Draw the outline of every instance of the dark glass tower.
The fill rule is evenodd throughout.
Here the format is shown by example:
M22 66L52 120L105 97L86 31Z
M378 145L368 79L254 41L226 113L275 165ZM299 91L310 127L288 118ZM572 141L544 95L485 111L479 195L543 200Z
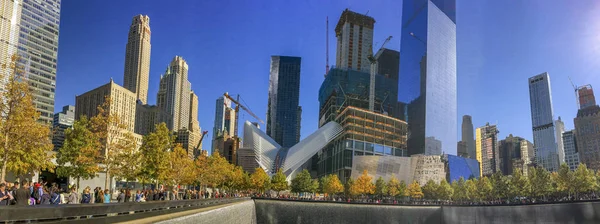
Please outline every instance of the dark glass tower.
M271 56L270 78L267 117L267 134L283 147L288 148L294 145L298 142L300 128L298 119L300 119L299 98L301 57L279 56Z
M407 119L409 126L408 150L410 155L431 152L437 153L441 151L449 153L456 153L457 127L456 64L456 15L455 0L403 0L400 69L398 101L408 103Z

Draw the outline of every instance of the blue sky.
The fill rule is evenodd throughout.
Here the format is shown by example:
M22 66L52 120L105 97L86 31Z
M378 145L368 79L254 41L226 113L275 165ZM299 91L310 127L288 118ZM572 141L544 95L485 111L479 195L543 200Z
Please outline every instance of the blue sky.
M346 8L372 16L376 19L374 41L381 43L389 34L395 37L386 47L400 50L401 0L368 1L348 0L331 2L317 0L243 1L217 0L195 1L172 0L166 5L164 1L150 0L123 1L77 0L62 0L57 79L56 112L64 105L73 104L76 96L108 82L112 78L122 85L126 40L132 17L139 14L149 15L152 37L149 103L155 104L160 76L175 55L182 56L189 65L189 77L193 89L199 96L199 117L202 130L210 130L206 139L211 139L216 99L225 92L240 94L248 106L264 120L267 106L270 55L302 56L300 102L303 108L301 133L303 137L316 130L318 122L318 90L322 81L325 68L325 18L329 15L330 63L335 63L335 35L333 30L342 11ZM543 72L550 72L555 116L561 115L568 130L573 128L573 119L577 112L575 98L568 76L578 85L600 86L600 2L591 0L573 1L516 0L496 1L459 0L457 4L458 131L464 114L471 114L476 128L488 122L498 124L502 139L510 133L532 140L531 124L527 78ZM239 120L254 119L243 112ZM210 141L205 141L204 149L210 148Z

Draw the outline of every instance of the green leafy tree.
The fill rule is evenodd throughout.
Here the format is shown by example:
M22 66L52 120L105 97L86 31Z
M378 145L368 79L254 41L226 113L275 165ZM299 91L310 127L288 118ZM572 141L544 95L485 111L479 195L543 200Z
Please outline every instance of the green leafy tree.
M383 195L387 194L387 190L388 191L386 183L382 177L381 176L376 180L375 187L375 194L379 196L380 198L384 196Z
M424 194L424 198L429 199L438 199L437 191L439 186L432 180L430 178L422 188L423 194Z
M458 181L453 181L452 183L452 187L454 192L453 196L454 200L461 201L469 200L468 199L468 194L467 190L466 183L465 179L462 177L460 177Z
M522 170L517 168L513 172L513 174L511 180L511 187L512 195L518 197L526 197L530 195L531 195L530 190L531 189L529 181L527 177L523 175L523 174Z
M351 197L355 196L359 194L355 187L354 186L355 184L353 179L351 178L349 178L344 186L344 192L346 196L350 196Z
M82 179L86 180L95 177L100 168L98 164L98 160L100 155L95 137L95 136L89 129L89 121L84 115L78 120L76 120L71 128L65 131L65 139L62 146L57 153L57 163L58 165L56 169L57 175L61 177L71 177L77 179L77 188L80 189L80 180Z
M319 189L319 183L317 179L313 179L311 182L311 184L308 190L308 192L313 193L317 193Z
M116 144L110 152L110 156L106 158L108 158L108 165L107 167L115 178L127 181L135 181L139 174L142 160L141 155L138 149L136 140L132 133L125 133L123 139L121 139L119 144ZM171 169L175 169L180 172L185 173L185 167L181 166L175 166Z
M446 200L450 200L453 194L453 189L449 183L444 179L443 178L439 185L437 190L436 193L439 199Z
M596 187L596 179L595 175L593 171L588 169L586 165L587 164L580 164L573 174L574 182L573 180L572 186L577 196L581 193L585 193L593 191Z
M470 200L474 201L478 199L478 191L476 181L478 180L474 179L467 179L469 180L465 181L465 186L467 194L467 199Z
M556 183L556 190L560 193L570 195L575 192L574 185L575 179L573 175L573 173L568 166L564 163L559 167L559 169L557 173L553 178Z
M166 160L168 151L174 146L174 137L167 127L165 122L155 125L155 131L150 133L144 137L140 149L142 156L142 161L139 175L142 182L149 181L158 181L161 175L166 172L168 165Z
M289 188L288 183L286 179L286 177L281 169L279 169L276 174L272 177L271 182L271 189L278 192L278 196L280 191L284 191L288 189Z
M509 191L509 184L507 178L499 172L495 172L491 177L491 180L493 188L493 194L496 199L501 199L509 197L510 192Z
M257 166L254 173L250 175L250 179L252 188L261 193L263 193L270 188L270 182L271 184L270 178L266 172L261 168Z
M167 153L168 158L166 172L161 172L161 176L160 176L164 183L176 187L180 185L188 185L193 183L196 177L194 162L188 155L185 149L179 144L175 144L174 150Z
M405 184L404 180L401 180L399 185L398 188L399 196L405 197L409 196L408 187L406 183Z
M550 176L550 172L540 166L535 168L531 167L528 173L528 177L530 184L530 191L531 195L537 198L544 198L552 192L552 181Z
M55 157L52 152L53 148L50 137L50 130L48 126L37 122L40 116L33 102L34 97L27 82L23 75L25 70L23 66L16 64L20 57L16 54L11 56L9 64L2 64L2 74L8 74L7 81L2 92L0 94L0 133L0 183L5 181L7 171L10 171L20 176L45 169L49 171L53 171L55 165L50 161Z
M291 182L291 191L295 193L310 192L311 192L312 184L312 180L310 174L308 170L304 169L293 178Z
M492 193L493 195L493 187L491 182L488 177L486 177L484 176L477 181L477 186L478 192L477 190L478 195L477 198L479 198L481 200L489 200L493 198Z

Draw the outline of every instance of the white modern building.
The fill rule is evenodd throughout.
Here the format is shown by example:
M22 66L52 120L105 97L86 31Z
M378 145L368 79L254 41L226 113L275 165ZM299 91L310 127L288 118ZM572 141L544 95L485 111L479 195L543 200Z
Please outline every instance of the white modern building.
M290 181L300 169L302 165L329 143L341 134L343 130L342 126L335 122L329 122L310 135L293 146L289 148L285 148L276 143L275 141L257 127L247 120L244 125L244 129L243 148L252 148L256 156L255 158L260 167L264 169L270 175L274 174L280 168Z
M535 162L539 165L550 171L557 171L559 167L559 151L557 145L552 102L550 79L548 73L544 72L544 73L534 76L528 79L530 96L531 115L533 132L534 144Z

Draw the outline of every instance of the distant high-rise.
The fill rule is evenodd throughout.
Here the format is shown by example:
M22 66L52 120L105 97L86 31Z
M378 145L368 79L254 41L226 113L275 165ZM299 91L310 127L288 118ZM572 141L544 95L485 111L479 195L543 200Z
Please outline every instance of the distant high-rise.
M142 104L139 100L136 104L135 114L135 133L142 135L146 135L150 133L155 131L156 125L162 123L162 122L166 123L170 123L171 116L168 116L162 109L155 105Z
M39 121L52 126L54 111L54 103L56 88L56 77L58 53L59 30L60 18L61 0L49 0L39 1L27 0L23 1L3 0L3 2L13 3L13 7L19 7L14 5L16 2L22 5L20 14L13 14L13 16L20 15L20 21L11 17L11 22L19 22L18 49L18 54L22 57L19 61L21 66L25 68L25 75L33 93L35 106L40 113ZM8 19L6 17L1 20Z
M299 103L301 57L279 56L271 56L270 75L266 131L267 134L283 147L290 147L296 144L299 140L299 133L298 120L300 116L297 114L302 111L298 109Z
M477 159L480 163L480 172L482 176L488 176L500 170L500 157L498 143L498 134L499 132L496 125L490 125L488 123L484 126L476 129L476 141Z
M559 119L554 122L555 126L555 131L557 146L559 164L565 163L565 156L562 135L565 130L565 126L563 121L562 121L560 116L557 118Z
M579 102L580 109L583 109L592 106L596 105L595 97L591 85L584 85L586 86L582 86L577 89L577 94Z
M457 86L456 41L456 0L434 0L412 1L403 1L401 31L400 69L398 101L408 103L407 119L409 126L408 150L410 155L421 154L434 146L427 145L441 143L442 151L452 153L456 152L457 128L457 99L456 90Z
M233 129L231 125L226 125L225 123L226 111L232 109L231 106L231 101L225 97L221 96L216 100L215 115L213 128L212 135L212 144L211 148L213 153L215 150L216 145L215 145L214 141L219 135L225 131L229 133L233 131Z
M151 48L150 40L151 34L149 23L149 17L146 15L138 15L134 17L130 26L126 48L124 74L124 87L136 94L138 100L145 104L147 103L148 88L149 80L150 58Z
M476 153L474 135L474 129L472 121L472 117L469 115L465 115L463 116L462 127L462 140L466 145L468 156L468 157L472 159L476 159Z
M185 60L179 56L175 56L168 67L165 73L161 76L159 90L157 96L157 106L166 112L171 118L167 124L167 125L170 130L176 131L183 128L189 128L190 99L191 85L188 79L188 66Z
M577 148L576 137L575 130L569 130L571 131L567 131L563 132L562 137L564 146L565 154L565 161L568 166L569 166L570 170L576 170L580 162L579 154Z
M576 148L578 151L580 161L588 166L586 167L596 170L600 170L600 107L594 103L594 105L588 105L578 110L577 116L574 120L575 130ZM587 102L593 102L594 96L587 96ZM591 87L586 91L591 92ZM581 93L580 95L579 94L581 100Z
M180 143L187 152L189 157L193 158L201 153L201 145L198 145L199 141L201 137L201 130L198 119L198 97L192 90L189 97L190 101L189 112L189 123L188 128L182 128L178 130L177 134L176 143ZM196 149L199 151L195 151L197 146L200 146Z
M2 18L0 21L0 65L4 64L9 65L11 62L11 56L17 53L17 48L19 40L19 22L20 24L22 6L19 1L11 0L0 1L0 17ZM3 91L5 86L12 71L9 68L0 68L0 91Z
M553 111L551 91L550 80L548 73L543 73L532 77L528 79L529 84L530 100L534 144L535 150L535 162L539 165L550 171L557 171L559 166L559 155L557 145L555 127L553 117L554 116Z
M467 150L467 144L465 142L461 141L460 141L458 142L457 143L457 155L461 157L468 158L469 158L469 156Z
M367 57L372 54L373 32L375 20L371 17L345 9L342 13L335 29L337 39L336 58L336 67L343 69L348 69L366 72L369 72L370 67L370 63Z
M61 112L54 114L53 127L53 134L52 143L54 146L54 150L57 151L61 148L63 143L65 139L65 130L72 127L75 119L75 106L69 105L64 106Z
M499 153L500 171L505 175L512 175L515 168L519 168L522 170L526 170L527 166L531 163L530 157L532 157L533 151L533 144L521 137L510 135L499 142Z

